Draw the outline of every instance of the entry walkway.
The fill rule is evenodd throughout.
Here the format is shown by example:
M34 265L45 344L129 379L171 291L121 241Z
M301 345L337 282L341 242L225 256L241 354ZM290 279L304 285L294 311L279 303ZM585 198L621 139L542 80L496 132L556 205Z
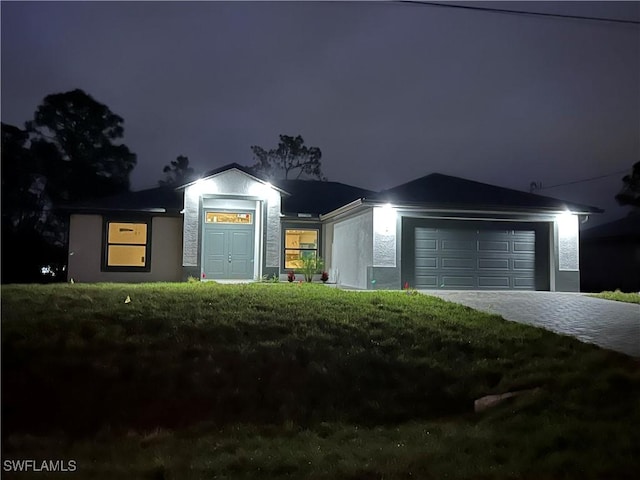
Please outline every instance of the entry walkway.
M640 358L640 305L613 301L590 297L585 294L552 292L474 291L464 291L424 290L420 292L476 309L500 315L506 319L547 329L555 332L573 336L582 341L593 343L605 348L617 351Z

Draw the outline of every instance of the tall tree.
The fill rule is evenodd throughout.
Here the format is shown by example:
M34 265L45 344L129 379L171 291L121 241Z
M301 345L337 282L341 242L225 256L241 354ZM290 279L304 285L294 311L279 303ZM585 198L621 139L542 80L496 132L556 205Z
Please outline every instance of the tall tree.
M194 170L189 165L189 160L187 156L180 155L163 168L163 172L165 175L165 179L159 181L159 185L164 186L176 186L187 183L194 178Z
M280 141L277 147L269 150L256 146L250 147L258 163L251 167L254 172L270 178L280 178L289 179L291 174L294 179L309 178L320 180L326 180L322 172L320 160L322 156L321 150L317 147L307 147L301 135L295 137L284 135L279 135Z
M40 281L38 265L65 264L66 218L55 210L55 206L128 190L130 173L136 162L136 156L120 141L123 134L123 119L80 89L48 96L37 109L32 121L26 123L26 131L10 125L2 124L2 225L3 243L2 281Z
M28 147L28 133L13 125L1 123L1 187L3 228L8 227L12 230L17 230L22 226L28 224L29 228L33 228L39 219L43 201L44 183L31 151Z
M52 203L47 190L47 178L43 163L30 147L27 132L17 127L3 123L1 127L2 135L1 153L2 177L2 283L44 281L39 269L44 265L50 265L54 270L56 265L64 265L66 254L63 247L65 229L63 223L52 214Z
M615 197L617 201L620 205L627 205L632 206L635 210L640 209L640 162L636 162L633 166L630 175L625 175L622 180L623 182L623 186L620 192Z
M119 142L123 135L123 119L114 113L105 105L99 102L80 89L67 92L48 95L37 109L33 121L26 123L32 138L32 147L41 153L51 146L55 147L57 158L50 158L48 162L57 164L56 172L49 177L50 189L54 193L55 200L70 202L93 197L98 197L129 190L129 176L136 163L136 155L125 145Z

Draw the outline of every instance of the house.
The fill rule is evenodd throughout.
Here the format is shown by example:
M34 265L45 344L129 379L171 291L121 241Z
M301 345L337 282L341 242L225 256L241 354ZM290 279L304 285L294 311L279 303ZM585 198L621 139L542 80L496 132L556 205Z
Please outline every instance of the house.
M593 227L581 232L580 241L581 290L595 292L618 289L629 292L640 292L640 214L626 216L618 220Z
M298 269L304 256L322 256L331 280L342 286L361 289L399 289L406 285L427 289L498 289L578 291L580 287L579 252L579 223L584 216L602 211L591 207L436 173L378 193L335 182L285 180L269 183L238 164L231 164L204 174L201 179L175 189L159 187L74 206L70 213L68 277L80 282L115 282L180 281L192 276L206 280L247 280L276 275L285 280L288 271Z

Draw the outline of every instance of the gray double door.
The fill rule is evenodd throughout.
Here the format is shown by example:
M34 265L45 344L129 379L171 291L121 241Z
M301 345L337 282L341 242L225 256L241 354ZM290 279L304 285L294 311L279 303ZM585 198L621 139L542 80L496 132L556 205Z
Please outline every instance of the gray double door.
M205 224L203 228L203 272L206 279L235 279L239 280L250 279L254 278L254 225L222 224Z

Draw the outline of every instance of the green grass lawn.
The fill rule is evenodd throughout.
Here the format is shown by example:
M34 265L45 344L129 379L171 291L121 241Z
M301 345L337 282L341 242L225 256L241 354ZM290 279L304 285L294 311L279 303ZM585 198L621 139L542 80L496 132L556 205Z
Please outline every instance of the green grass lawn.
M640 468L640 368L637 360L565 337L430 297L402 292L349 292L320 285L298 284L219 285L211 283L184 284L3 286L2 291L2 454L5 459L74 459L79 478L221 478L396 479L635 478ZM482 413L473 413L473 401L482 396L536 387L541 390L511 400ZM38 473L12 475L4 471L5 478L57 478Z
M596 294L590 295L594 297L617 301L623 302L640 304L640 293L627 293L618 290L614 291L604 291Z

